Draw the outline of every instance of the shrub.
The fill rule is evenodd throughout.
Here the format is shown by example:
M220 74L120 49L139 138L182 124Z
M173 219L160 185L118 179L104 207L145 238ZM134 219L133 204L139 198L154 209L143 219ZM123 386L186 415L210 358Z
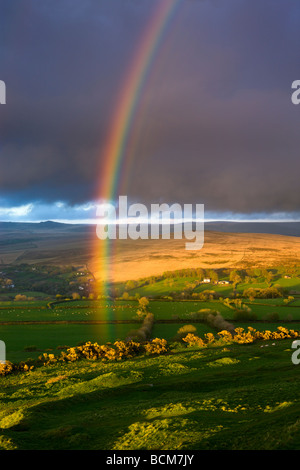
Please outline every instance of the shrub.
M151 312L147 313L143 321L143 322L142 326L138 329L130 331L126 339L127 341L132 340L140 342L141 341L145 341L150 338L153 326L154 320L154 316Z
M233 319L236 321L253 321L257 320L257 315L253 312L245 310L236 310L233 315Z
M142 344L134 341L117 341L113 344L100 345L96 343L87 342L80 346L68 348L66 352L62 351L59 356L55 357L54 354L45 353L40 356L38 361L31 361L14 364L8 361L5 363L0 363L0 376L4 376L16 372L30 372L33 368L35 364L44 366L60 362L73 362L81 359L94 360L122 360L126 358L131 358L145 352L147 355L164 354L170 351L169 346L165 339L156 338L151 341L146 342ZM221 339L226 342L235 342L241 344L253 343L258 340L270 340L292 338L290 339L300 338L300 332L279 326L276 331L257 331L252 327L249 326L246 331L242 328L236 328L232 334L227 330L220 331L216 337L211 333L206 333L204 340L193 333L189 331L186 335L182 336L182 341L192 346L205 347L210 344L216 343ZM192 325L186 325L180 329L182 333L187 332Z
M210 315L214 315L218 314L218 312L212 309L207 308L205 309L201 309L196 312L192 312L188 314L188 317L191 319L207 321L207 319Z
M9 361L4 362L6 363L0 363L0 376L5 376L17 371L26 372L32 370L34 366L33 365L29 363L21 362L18 364L14 364Z
M233 335L227 330L223 330L218 332L218 336L224 341L227 343L227 342L231 342L233 339Z
M213 334L211 333L207 333L204 335L207 342L208 343L213 343L215 340L215 338Z
M168 348L167 341L164 339L156 338L151 341L152 342L147 342L144 346L147 355L156 355L163 354L168 352Z
M24 348L24 351L28 352L37 351L37 347L35 346L28 346Z
M191 325L185 325L181 327L180 327L177 332L173 339L173 341L182 341L184 337L185 337L189 334L193 334L197 331L196 330L195 326Z
M264 318L265 321L270 322L275 322L279 321L279 316L278 312L271 312L273 313L268 313Z
M26 295L18 294L17 294L14 299L16 301L24 301L28 300Z
M8 361L5 362L7 363L0 363L0 375L3 376L10 374L14 369L14 364Z
M193 346L206 347L206 345L204 341L199 337L191 333L188 334L188 335L181 339L185 342L190 346Z

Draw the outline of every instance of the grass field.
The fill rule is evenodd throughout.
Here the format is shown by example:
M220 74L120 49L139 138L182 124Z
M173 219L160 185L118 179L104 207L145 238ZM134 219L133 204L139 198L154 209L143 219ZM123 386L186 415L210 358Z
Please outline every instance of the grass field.
M202 350L197 348L177 349L167 356L151 357L142 357L115 363L92 362L87 360L38 368L28 373L1 377L0 444L1 449L45 449L176 450L219 450L300 449L299 396L300 381L298 369L291 361L291 341L283 340L262 349L260 343L249 345L233 345L226 348L215 347Z
M150 309L157 319L171 319L173 318L188 319L189 314L194 313L202 309L207 309L218 310L222 315L226 316L230 316L232 310L220 302L208 302L204 301L199 302L193 301L154 301L154 300L150 302L149 310Z
M216 330L204 322L196 322L192 314L204 309L215 310L236 327L275 331L279 325L300 331L300 242L298 237L248 233L225 233L206 230L204 248L195 253L184 250L184 240L119 240L111 246L114 258L107 258L99 240L91 244L95 233L94 228L61 226L54 228L44 224L16 227L10 224L1 231L0 322L0 339L6 342L7 359L15 363L31 358L35 360L43 353L59 355L64 348L90 341L102 344L125 338L131 330L140 328L142 319L137 316L139 305L136 296L146 296L151 300L147 308L155 316L150 338L178 339L178 330L183 327L192 328L202 339L207 332L215 334ZM0 378L0 449L32 449L177 450L221 450L300 449L299 368L291 362L292 343L291 339L240 344L210 345L206 348L189 347L177 341L166 355L137 357L114 362L81 360L44 366L38 365L29 372L17 372ZM266 289L271 285L284 288L283 298L242 298L256 316L257 321L234 321L235 309L227 306L219 297L232 299L249 288ZM72 298L74 293L88 299L92 285L96 287L93 296L97 299L97 287L103 276L103 265L107 266L113 283L111 294L116 300L53 302L57 299ZM230 285L200 284L202 277L209 277L211 273L229 281ZM239 270L240 278L235 289L231 270ZM269 314L278 313L278 321L265 321ZM191 271L200 267L204 274L200 277ZM283 299L291 295L295 296L287 306ZM191 270L177 275L169 271ZM128 280L133 282L134 288L126 288ZM271 270L274 276L269 277L265 270ZM119 300L126 290L127 299Z
M300 320L300 307L296 306L292 304L288 306L273 305L249 304L249 306L256 315L259 320L263 320L266 315L274 313L278 314L280 320L285 320L288 316L292 316L292 320Z
M103 300L99 301L80 300L54 303L50 309L46 302L39 301L31 302L0 302L0 338L6 343L7 359L14 362L38 357L43 351L50 350L56 352L58 347L65 346L73 346L85 341L93 341L103 344L125 338L131 330L138 328L142 319L137 316L138 301L126 301L122 300L114 301ZM233 321L235 310L217 301L173 301L151 300L148 308L154 315L155 322L150 336L164 338L170 341L174 339L178 330L186 324L195 326L198 335L203 337L205 333L213 331L211 327L203 323L194 323L192 315L196 312L203 309L209 309L219 311L225 320ZM287 306L282 304L282 299L267 299L253 302L248 304L256 315L259 322L234 322L234 326L253 326L259 330L265 329L274 330L280 325L284 325L289 315L294 322L285 324L293 329L300 327L300 307L294 302ZM264 322L266 315L277 311L279 318L278 322Z
M137 325L128 323L130 324L109 324L103 325L81 324L59 324L33 325L35 324L25 325L21 324L17 325L5 325L0 327L0 333L2 341L6 343L6 352L7 360L14 362L24 361L30 358L35 359L44 352L51 352L57 354L59 353L58 347L65 346L71 347L83 342L91 341L103 344L114 341L118 339L124 339L130 330L134 329ZM26 351L29 346L30 351Z
M153 337L165 338L166 340L171 341L175 339L176 334L180 328L185 325L173 323L171 324L154 324L152 332ZM210 332L215 332L212 328L204 324L200 323L193 323L192 321L185 324L194 326L196 330L194 334L196 334L199 336L204 337L204 334Z
M0 301L0 339L6 343L7 360L16 363L38 358L42 353L60 354L63 349L90 341L104 344L125 339L130 332L141 327L143 317L138 316L139 302L136 295L149 297L148 311L154 315L154 323L149 338L165 338L172 346L168 354L156 357L145 356L114 362L80 360L75 363L63 363L36 367L30 372L14 373L0 379L0 449L99 449L122 450L265 449L299 449L300 436L298 388L300 380L297 367L291 362L292 340L258 341L250 345L230 344L222 347L214 345L207 348L187 347L179 341L178 330L183 327L194 328L194 333L202 338L208 333L215 334L217 330L203 321L196 321L194 314L202 310L216 311L236 328L252 326L259 331L275 331L279 325L300 332L300 301L297 295L286 304L283 297L271 298L241 299L256 316L256 320L236 321L232 286L198 285L196 278L175 276L130 289L128 299L55 301L55 295L47 299L40 295L33 296L36 300ZM232 299L231 308L218 296L207 296L205 300L189 298L182 299L181 294L193 285L195 293L213 289L218 295ZM289 279L281 279L286 299L290 289L300 289L299 277ZM258 281L237 285L238 294L248 287L266 289L267 283ZM278 320L266 321L269 315L278 313ZM118 287L122 296L124 285L120 283ZM181 296L170 299L172 291ZM34 291L27 290L25 295L29 298Z

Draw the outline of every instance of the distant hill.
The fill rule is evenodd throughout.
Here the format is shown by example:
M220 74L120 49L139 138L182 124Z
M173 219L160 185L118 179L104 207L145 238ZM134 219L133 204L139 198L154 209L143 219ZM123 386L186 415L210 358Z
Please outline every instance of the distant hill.
M205 231L217 231L231 233L246 233L269 234L273 234L289 236L300 236L300 222L237 222L219 221L214 222L209 222L205 223Z
M144 277L178 269L202 267L207 269L224 267L239 268L262 266L296 265L300 263L300 222L273 223L223 222L210 222L205 225L205 237L203 249L196 251L185 250L185 240L117 240L111 243L112 257L107 258L107 251L102 249L104 243L96 237L96 225L73 224L64 224L53 222L31 223L0 222L0 265L10 264L17 265L22 263L33 264L88 266L98 280L106 274L102 272L104 266L109 266L111 280L119 281Z
M213 231L229 233L242 233L273 234L289 236L300 236L300 222L240 222L217 221L213 222L205 222L205 231ZM9 231L28 231L32 233L49 231L50 232L60 231L73 233L76 232L92 233L95 229L95 225L63 223L48 221L36 223L14 222L0 222L0 234Z
M80 224L59 223L59 222L48 221L36 223L22 222L0 222L0 235L10 232L12 233L15 232L45 233L46 232L50 233L61 232L67 232L71 233L76 232L90 232L95 229L94 225Z

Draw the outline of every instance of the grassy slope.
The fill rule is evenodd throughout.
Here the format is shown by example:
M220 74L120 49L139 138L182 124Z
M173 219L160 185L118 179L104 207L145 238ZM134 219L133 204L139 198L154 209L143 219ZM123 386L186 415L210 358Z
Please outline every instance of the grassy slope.
M14 375L1 378L0 447L26 449L250 449L300 449L300 431L298 391L300 381L298 368L291 361L291 340L284 340L273 345L269 342L261 342L251 345L234 345L223 348L177 350L166 356L137 358L119 363L108 363L83 361L61 365L47 366L22 375Z

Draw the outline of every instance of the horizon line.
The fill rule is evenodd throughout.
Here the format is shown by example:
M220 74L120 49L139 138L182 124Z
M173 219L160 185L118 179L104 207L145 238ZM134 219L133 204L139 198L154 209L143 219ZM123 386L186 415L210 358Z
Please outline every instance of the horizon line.
M101 221L98 219L42 219L40 220L0 220L0 223L13 223L32 224L51 223L55 223L65 225L98 225ZM227 219L223 218L221 219L193 219L192 222L196 223L197 221L205 223L300 223L300 219ZM174 221L172 218L169 224L174 225ZM147 225L151 224L151 221L143 223ZM134 223L134 218L130 220ZM155 221L160 225L162 223ZM123 222L124 224L131 222L127 222ZM176 223L183 223L180 221Z

